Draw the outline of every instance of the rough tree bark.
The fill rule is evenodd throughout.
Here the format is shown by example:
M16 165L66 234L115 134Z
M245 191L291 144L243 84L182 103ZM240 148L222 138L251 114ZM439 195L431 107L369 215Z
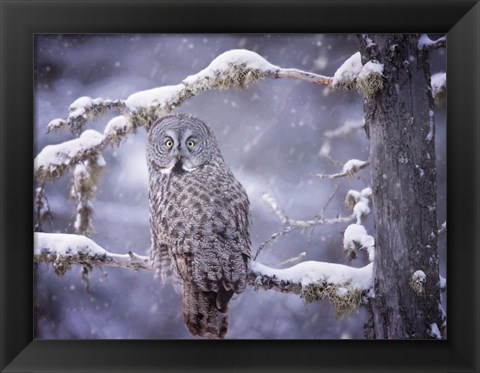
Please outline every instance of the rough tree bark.
M383 88L373 98L365 100L365 127L370 140L370 153L374 211L376 252L374 261L375 297L371 302L370 317L365 329L367 338L384 339L422 339L436 337L436 327L442 328L442 312L440 306L439 265L437 246L435 137L433 117L433 101L431 96L428 51L418 48L418 35L397 34L359 35L363 64L372 59L384 64Z

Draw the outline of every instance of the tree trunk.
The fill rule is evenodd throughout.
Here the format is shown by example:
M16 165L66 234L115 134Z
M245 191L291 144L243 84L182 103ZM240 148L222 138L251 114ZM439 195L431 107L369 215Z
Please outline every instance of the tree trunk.
M439 267L437 245L435 137L433 117L428 52L417 49L419 35L397 34L359 36L361 47L362 63L375 59L384 65L383 88L372 98L366 99L364 107L367 133L370 139L370 154L375 226L375 238L376 248L374 265L375 285L375 297L371 300L370 318L366 328L366 337L378 339L423 339L436 337L436 327L441 328L442 316L440 305Z

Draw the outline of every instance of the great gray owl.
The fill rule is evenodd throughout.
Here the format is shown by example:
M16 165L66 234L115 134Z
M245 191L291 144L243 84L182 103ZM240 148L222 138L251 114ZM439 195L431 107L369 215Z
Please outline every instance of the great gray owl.
M246 286L248 262L250 258L250 214L249 201L245 190L226 165L212 130L201 120L190 115L168 115L160 119L149 129L146 152L149 174L149 189L151 248L152 257L163 279L169 275L178 281L183 292L183 316L186 327L193 335L210 338L224 338L228 328L228 304L234 293L242 293Z

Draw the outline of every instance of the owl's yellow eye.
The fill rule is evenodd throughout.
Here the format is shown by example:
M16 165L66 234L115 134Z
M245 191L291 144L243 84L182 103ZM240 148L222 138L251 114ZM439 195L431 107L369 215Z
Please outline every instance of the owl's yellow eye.
M189 148L193 148L195 145L195 141L191 140L189 140L187 141L187 145Z
M165 141L165 145L167 148L171 148L173 145L173 141L169 139Z

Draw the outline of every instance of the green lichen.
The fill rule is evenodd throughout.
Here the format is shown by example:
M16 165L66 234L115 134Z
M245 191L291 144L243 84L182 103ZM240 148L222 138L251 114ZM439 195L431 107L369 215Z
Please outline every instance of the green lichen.
M375 72L371 72L366 75L361 75L357 78L356 83L356 87L359 92L369 101L370 101L375 97L379 90L383 89L383 75Z
M338 318L342 318L357 309L358 309L362 301L362 290L352 288L350 284L341 285L327 284L309 284L302 288L301 296L304 300L306 304L325 299L329 301L334 308L336 317Z
M419 278L417 278L414 276L413 275L410 281L410 285L414 292L416 296L420 297L425 295L425 279Z
M223 71L218 72L215 77L212 83L212 87L217 88L220 90L224 90L232 88L246 89L253 83L259 79L263 79L265 75L263 71L256 69L246 68L245 64L236 65L232 64L229 68Z
M351 90L355 88L356 86L356 78L351 79L347 79L343 78L343 79L336 81L332 84L334 89L339 90Z

